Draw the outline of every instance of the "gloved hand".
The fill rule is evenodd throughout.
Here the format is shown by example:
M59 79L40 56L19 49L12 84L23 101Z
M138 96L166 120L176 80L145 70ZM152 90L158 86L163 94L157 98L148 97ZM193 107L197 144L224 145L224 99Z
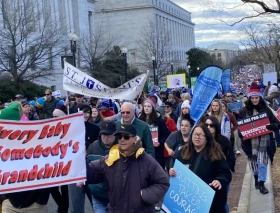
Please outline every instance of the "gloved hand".
M279 130L279 128L277 124L275 123L270 124L266 125L266 129L268 130L275 131Z

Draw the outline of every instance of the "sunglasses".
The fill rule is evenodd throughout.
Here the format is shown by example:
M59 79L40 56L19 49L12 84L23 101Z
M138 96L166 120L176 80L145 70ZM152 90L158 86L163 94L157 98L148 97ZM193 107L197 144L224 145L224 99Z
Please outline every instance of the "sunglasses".
M205 126L213 128L215 126L213 124L205 123Z
M117 136L118 140L121 140L123 138L126 140L128 140L132 137L134 136L124 134L120 134L118 135Z
M165 106L165 108L170 108L170 106Z
M128 115L132 112L128 111L122 111L121 114L128 114Z
M46 94L44 95L49 96L51 94Z

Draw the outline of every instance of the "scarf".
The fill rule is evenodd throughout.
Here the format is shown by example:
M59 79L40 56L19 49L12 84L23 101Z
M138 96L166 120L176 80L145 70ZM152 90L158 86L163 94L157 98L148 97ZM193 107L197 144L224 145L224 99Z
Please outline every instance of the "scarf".
M258 137L254 138L251 139L252 151L252 156L253 157L249 158L249 163L251 170L255 173L258 171L257 162L258 157L260 160L259 164L267 164L268 162L268 156L267 149L269 148L270 144L270 138L269 134L265 134L267 135L262 135ZM254 109L253 115L257 115L259 113L255 110Z

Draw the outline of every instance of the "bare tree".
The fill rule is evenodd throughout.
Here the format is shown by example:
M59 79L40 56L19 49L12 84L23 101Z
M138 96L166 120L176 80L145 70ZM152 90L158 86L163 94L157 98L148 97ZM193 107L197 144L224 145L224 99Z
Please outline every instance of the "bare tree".
M267 1L261 0L239 0L235 2L229 7L227 2L223 0L208 0L209 5L217 17L223 22L227 24L228 25L232 26L245 20L262 16L262 17L269 16L275 14L280 14L280 0L271 0ZM237 20L230 23L226 21L222 18L221 17L226 14L229 15L235 12L233 11L243 7L247 7L248 8L247 12L251 12L246 15L246 16L234 19Z
M242 58L246 60L247 62L256 64L263 70L263 63L275 63L277 72L280 71L280 28L276 25L271 25L267 28L262 28L261 25L253 24L255 25L251 25L244 27L243 31L247 38L240 42L245 48Z
M61 53L61 36L58 26L54 21L52 12L50 7L43 7L40 2L32 0L1 0L0 10L2 17L2 28L0 32L0 68L1 72L5 72L10 74L18 90L20 89L20 84L25 81L31 81L43 77L48 78L52 72L52 59Z
M98 25L100 26L96 26L94 32L93 32L88 36L82 38L81 43L81 54L83 61L87 64L90 69L90 73L93 77L94 73L94 72L98 72L98 63L100 63L104 58L105 53L109 51L113 46L118 44L118 39L115 35L110 33L109 29L104 27L103 24Z
M141 35L141 39L138 42L139 49L140 55L144 62L143 65L148 68L152 68L153 64L152 57L155 57L157 68L158 79L168 74L170 65L169 63L171 55L171 34L167 27L164 23L154 22L150 22L149 25L144 28Z

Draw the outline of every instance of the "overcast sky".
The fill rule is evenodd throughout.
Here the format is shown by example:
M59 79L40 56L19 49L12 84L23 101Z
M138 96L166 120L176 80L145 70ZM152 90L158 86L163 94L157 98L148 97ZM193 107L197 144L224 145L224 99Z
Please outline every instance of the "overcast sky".
M185 9L192 13L192 20L195 24L195 32L196 46L205 48L209 46L214 43L221 42L232 42L240 44L240 40L244 39L244 36L240 30L242 26L247 25L254 22L260 21L260 19L248 19L240 24L237 24L232 27L225 24L221 20L225 21L230 24L234 23L236 21L247 15L256 14L251 6L238 5L242 0L172 0L178 4ZM254 6L254 10L260 10L258 7Z

